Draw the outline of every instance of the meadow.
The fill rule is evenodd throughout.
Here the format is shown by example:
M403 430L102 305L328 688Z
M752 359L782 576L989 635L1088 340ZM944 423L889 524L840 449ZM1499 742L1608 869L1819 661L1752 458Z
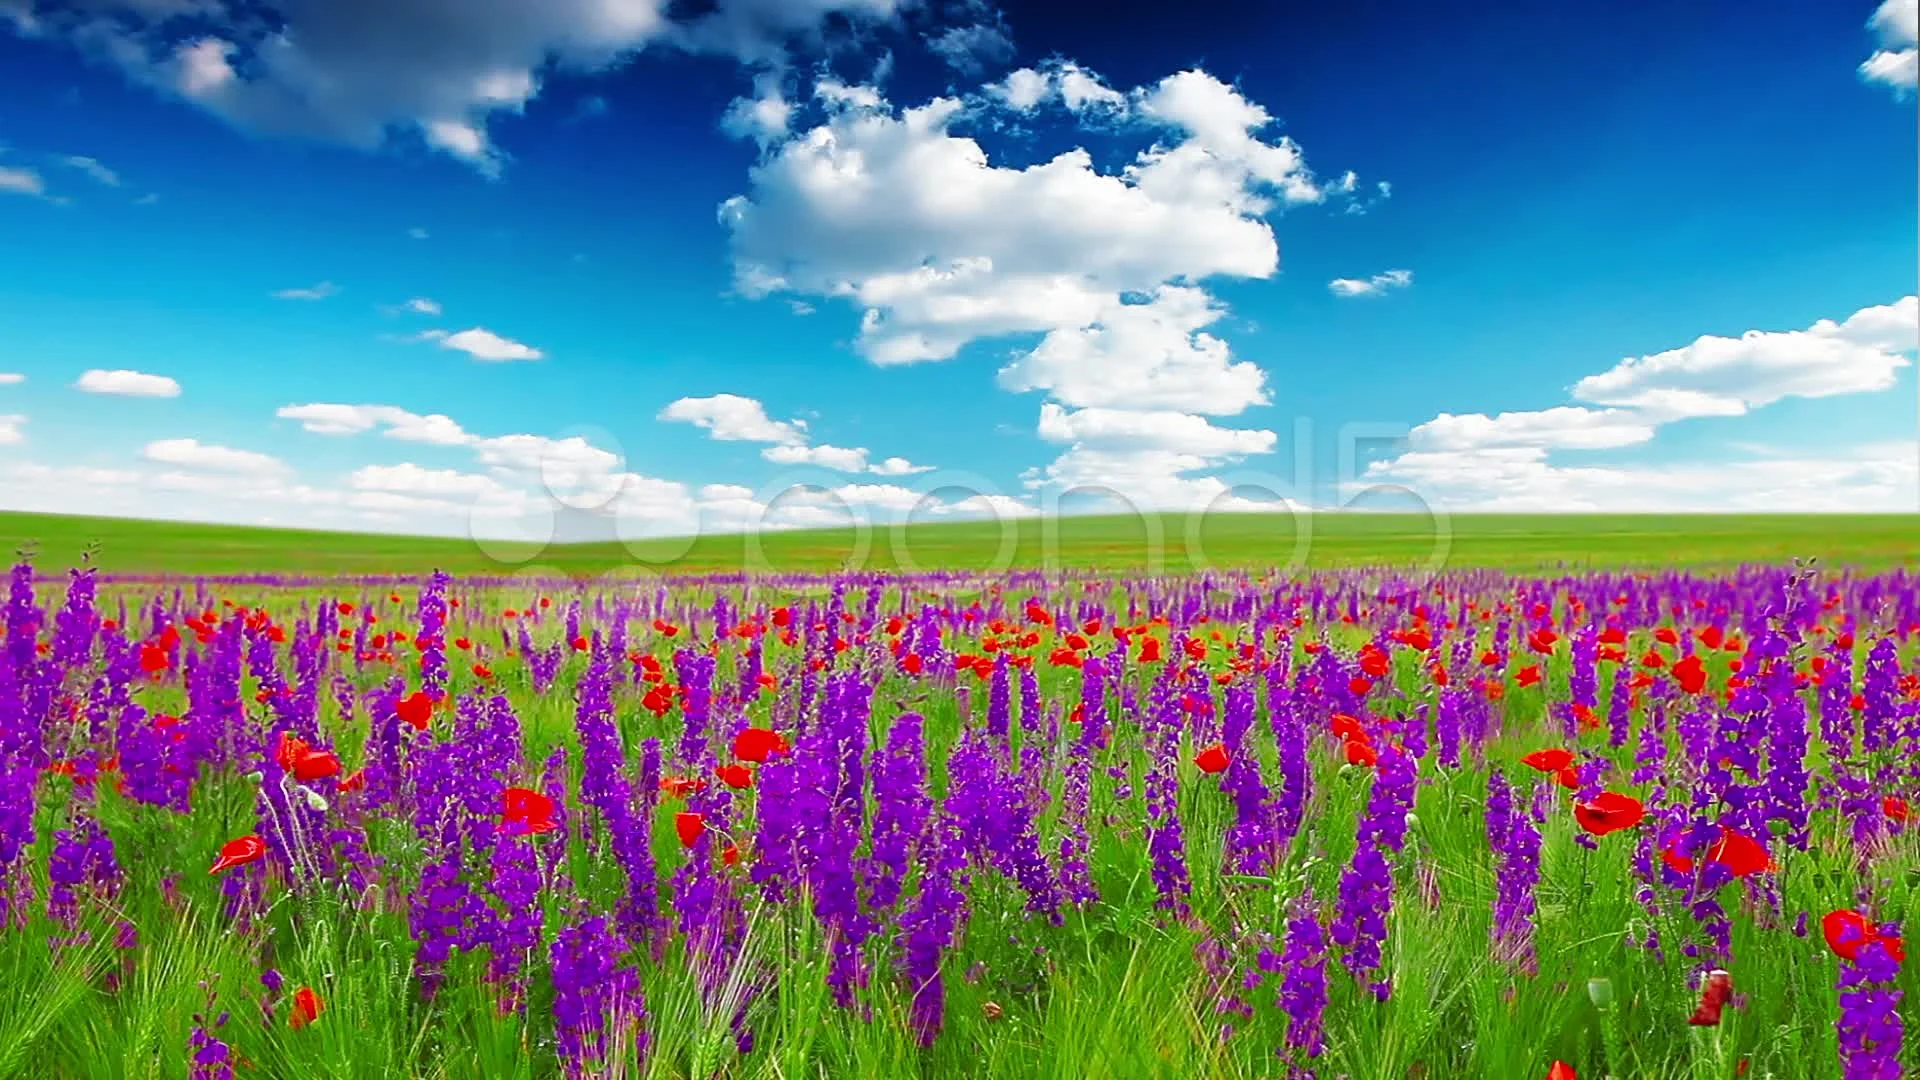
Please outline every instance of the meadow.
M1452 518L1445 567L1430 569L1434 523L1385 515L1316 520L1304 554L1279 520L1023 523L1009 545L956 525L910 535L913 573L891 568L887 538L805 533L767 539L748 575L739 537L662 543L644 576L621 576L631 551L549 548L503 562L449 541L0 515L0 535L30 549L11 574L0 663L0 1077L805 1077L1894 1078L1920 1065L1903 1024L1917 988L1900 931L1920 891L1913 799L1920 798L1920 589L1915 518Z

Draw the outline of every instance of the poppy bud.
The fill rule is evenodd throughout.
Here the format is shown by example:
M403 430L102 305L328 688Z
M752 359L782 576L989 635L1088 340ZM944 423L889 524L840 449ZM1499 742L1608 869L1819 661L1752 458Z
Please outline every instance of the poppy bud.
M256 770L246 774L245 777L249 782L255 785L263 784L264 776L263 772Z
M1593 977L1587 981L1587 993L1590 1000L1595 1007L1602 1010L1606 1009L1612 1004L1614 996L1613 986L1610 979L1605 977Z
M302 791L310 808L317 812L325 813L328 808L328 804L325 798L312 789L302 787Z

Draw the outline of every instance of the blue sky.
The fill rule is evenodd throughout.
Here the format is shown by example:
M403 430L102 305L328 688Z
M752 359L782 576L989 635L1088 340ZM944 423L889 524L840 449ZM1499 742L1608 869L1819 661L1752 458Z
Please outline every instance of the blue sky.
M521 538L598 520L622 536L894 518L1140 508L1413 505L1466 510L1913 510L1920 506L1914 2L1683 6L1665 12L1544 4L985 3L980 0L592 0L344 3L313 0L0 0L0 507Z

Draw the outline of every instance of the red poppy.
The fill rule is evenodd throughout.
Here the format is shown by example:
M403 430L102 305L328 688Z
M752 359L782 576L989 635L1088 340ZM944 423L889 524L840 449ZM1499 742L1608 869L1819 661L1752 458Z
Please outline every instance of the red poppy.
M1690 655L1676 662L1671 668L1671 672L1683 691L1689 694L1699 694L1705 687L1707 678L1702 661L1697 655Z
M779 732L764 728L750 727L740 733L733 742L733 756L743 761L763 764L771 757L787 753L790 749L786 740Z
M503 793L501 817L503 826L509 834L519 836L541 834L553 831L558 827L553 818L555 807L553 800L539 791L523 787L508 787Z
M1158 662L1162 659L1160 639L1152 637L1147 637L1142 640L1140 652L1138 659L1143 663L1151 663Z
M1197 767L1203 772L1209 774L1216 774L1225 770L1229 764L1229 756L1224 744L1216 743L1201 750L1194 759Z
M1705 853L1707 861L1726 866L1737 879L1776 868L1763 843L1725 826L1720 826L1719 836L1710 844ZM1694 861L1678 851L1679 837L1662 854L1663 861L1679 873L1690 874L1694 868Z
M1358 719L1348 714L1342 713L1334 713L1330 721L1330 729L1333 734L1344 739L1359 738L1364 737L1364 731Z
M1522 687L1528 687L1538 684L1542 677L1542 668L1538 665L1529 665L1520 669L1516 673L1518 685Z
M1898 963L1904 961L1904 944L1900 935L1883 933L1858 910L1842 909L1828 913L1822 920L1822 933L1829 947L1836 955L1851 962L1857 960L1860 951L1870 944L1878 944Z
M1573 752L1563 748L1549 748L1535 751L1524 756L1521 760L1523 764L1544 773L1555 773L1570 766L1574 759Z
M1572 1065L1560 1060L1555 1060L1550 1066L1546 1076L1546 1080L1578 1080L1576 1071Z
M703 815L697 812L680 812L675 815L675 830L683 846L691 848L704 834L706 829Z
M1885 796L1882 801L1882 810L1886 817L1895 823L1904 824L1909 820L1910 814L1909 804L1906 799L1896 796Z
M324 1008L323 1003L317 993L310 987L302 986L293 996L289 1019L290 1026L295 1030L299 1030L318 1019Z
M1626 641L1626 635L1623 629L1617 626L1608 626L1602 630L1598 637L1598 642L1603 645L1624 645Z
M266 850L264 842L258 835L251 834L229 841L221 847L218 858L209 871L209 875L218 874L225 870L257 861L265 856Z
M1580 784L1578 772L1573 766L1569 765L1558 770L1555 776L1555 783L1559 786L1570 791L1578 791Z
M1702 985L1700 1003L1689 1019L1689 1024L1696 1026L1719 1026L1723 1008L1732 1001L1733 991L1731 975L1727 971L1717 969L1708 973Z
M141 646L139 652L139 663L142 670L148 674L155 675L165 670L169 665L169 658L165 649L155 643L148 643Z
M665 777L660 781L659 790L673 797L684 798L707 789L708 784L704 780L684 777Z
M1552 629L1541 628L1530 633L1527 640L1528 646L1534 652L1545 655L1552 653L1559 637Z
M1652 650L1648 650L1641 656L1640 663L1643 667L1651 669L1658 669L1665 666L1665 660L1662 655Z
M732 866L738 863L740 856L740 851L736 845L730 844L721 850L721 857L724 866Z
M366 785L366 777L365 768L352 771L340 780L338 787L340 792L351 792L364 790Z
M1389 669L1389 659L1386 654L1369 642L1359 653L1358 658L1361 671L1370 678L1377 679L1385 677Z
M1590 800L1574 803L1574 815L1581 828L1592 835L1601 836L1638 825L1646 815L1640 800L1619 793L1603 791Z
M1653 635L1656 642L1675 647L1678 643L1678 634L1672 627L1662 626L1655 630Z
M1710 650L1720 648L1724 641L1724 634L1718 627L1710 626L1700 630L1696 635L1701 645Z
M342 767L339 758L332 751L310 748L306 748L296 758L290 771L296 780L302 782L310 782L338 775Z
M730 764L716 768L715 775L730 788L741 790L751 787L753 782L753 772L748 766L741 764Z
M1355 676L1350 681L1348 685L1350 692L1357 696L1365 697L1371 690L1374 684L1365 677Z
M916 675L921 673L924 667L923 658L916 652L909 652L902 659L902 668L907 674Z
M1348 765L1363 767L1371 767L1377 763L1379 753L1365 738L1349 738L1345 744L1345 759Z
M572 649L577 652L585 652L589 650L590 644L589 640L584 634L573 638L570 644Z

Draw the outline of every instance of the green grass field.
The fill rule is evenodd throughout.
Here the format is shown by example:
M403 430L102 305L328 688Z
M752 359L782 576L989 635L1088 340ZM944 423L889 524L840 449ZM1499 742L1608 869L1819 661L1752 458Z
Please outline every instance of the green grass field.
M1720 567L1812 556L1830 564L1876 569L1920 564L1920 515L1476 515L1437 520L1414 514L1243 515L1055 518L989 523L917 524L900 529L810 531L655 540L637 544L599 543L535 547L455 539L323 532L0 512L0 540L16 550L31 545L43 566L73 565L90 546L105 572L196 575L309 574L414 575L438 568L466 576L537 571L587 576L638 567L664 573L805 572L847 569L996 570L1057 567L1178 572L1215 567L1318 569L1371 565L1528 571L1601 568Z

